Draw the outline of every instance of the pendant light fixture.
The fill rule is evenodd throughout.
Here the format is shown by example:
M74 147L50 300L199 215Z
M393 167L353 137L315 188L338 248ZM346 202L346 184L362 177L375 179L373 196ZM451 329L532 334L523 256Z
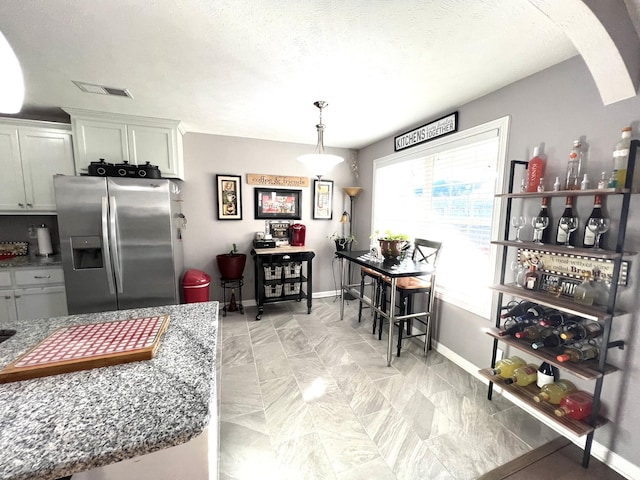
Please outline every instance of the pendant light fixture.
M328 103L324 101L317 101L313 103L320 110L319 122L316 126L318 136L317 145L314 154L306 154L298 157L297 160L305 164L310 171L320 179L325 174L334 166L344 161L342 157L335 155L324 153L323 134L325 126L322 122L322 109L328 106Z
M24 82L21 68L18 60L12 48L2 33L0 31L0 70L2 73L0 76L0 113L12 114L19 113L22 107L24 99Z

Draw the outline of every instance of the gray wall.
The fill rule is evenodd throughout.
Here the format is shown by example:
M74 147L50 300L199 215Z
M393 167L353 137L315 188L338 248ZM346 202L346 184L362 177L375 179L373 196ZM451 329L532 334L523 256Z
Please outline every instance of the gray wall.
M335 244L327 238L334 231L342 232L342 226L339 222L342 212L349 207L349 199L342 191L342 187L357 185L350 167L351 156L356 154L351 150L326 148L327 153L342 155L346 160L332 169L323 179L334 181L333 220L312 220L313 188L313 179L305 166L296 160L299 155L313 152L315 146L262 140L192 133L187 133L183 139L186 181L181 183L184 204L183 211L188 220L187 229L183 235L186 268L196 268L204 271L212 276L210 299L222 299L216 255L229 252L235 242L239 251L248 255L244 276L243 299L254 299L254 284L253 263L249 254L255 232L265 230L264 220L254 220L254 185L246 185L246 173L310 177L308 188L302 188L302 218L299 222L306 225L306 245L314 249L316 254L313 264L313 292L332 292L336 290L333 272L338 272L337 263L334 259ZM216 198L216 174L240 175L242 179L242 221L218 220ZM315 135L312 129L310 136Z
M563 177L567 157L574 139L583 138L588 146L587 170L594 181L601 170L611 170L611 154L623 126L632 124L637 137L640 114L640 96L603 107L590 74L581 58L575 57L569 60L460 107L459 111L460 131L506 115L511 116L507 159L529 160L534 146L544 141L548 157L545 178ZM639 260L633 255L629 287L623 288L618 306L632 313L615 319L612 338L625 340L627 344L624 350L611 349L608 361L622 370L605 378L602 398L611 423L597 431L594 439L635 465L640 467L640 414L637 408L637 400L640 396L640 341L636 327L640 314L638 296ZM479 317L440 301L439 318L434 334L437 341L480 368L489 366L492 341L479 329L494 324L491 320ZM361 237L371 230L371 188L373 160L393 153L393 136L359 151L360 178L366 189L359 203L356 230ZM636 194L632 201L626 245L628 251L640 251L640 199ZM591 210L592 198L583 197L577 205L581 219L586 218ZM556 220L561 214L564 202L554 201L551 210ZM576 381L580 388L593 389L593 384ZM407 125L403 132L433 119L427 118L415 125ZM607 199L609 209L614 212L614 200Z

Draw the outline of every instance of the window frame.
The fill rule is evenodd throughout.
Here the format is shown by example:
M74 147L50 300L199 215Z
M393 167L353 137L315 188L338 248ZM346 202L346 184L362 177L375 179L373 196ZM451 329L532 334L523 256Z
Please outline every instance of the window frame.
M503 202L496 195L505 191L507 179L505 174L507 162L507 155L510 120L510 116L505 116L500 118L445 136L409 149L403 150L374 160L372 176L372 199L376 199L376 174L378 169L382 167L421 157L429 156L444 151L461 147L494 136L498 138L498 149L496 163L496 172L490 234L491 239L499 238L503 214ZM450 288L437 284L436 291L437 297L449 303L488 320L495 309L495 296L488 294L489 301L482 305L478 303L469 301L467 296ZM496 244L489 244L489 265L495 265L491 278L495 279L500 270L499 252ZM371 229L374 229L375 205L371 207Z

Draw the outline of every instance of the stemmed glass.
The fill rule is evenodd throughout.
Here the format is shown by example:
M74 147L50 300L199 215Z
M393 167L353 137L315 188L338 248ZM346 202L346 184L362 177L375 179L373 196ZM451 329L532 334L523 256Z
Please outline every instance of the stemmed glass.
M586 227L595 234L595 240L594 249L601 249L600 244L600 240L602 235L609 230L610 226L610 219L606 218L590 218Z
M523 283L525 270L525 266L517 260L515 260L510 263L510 268L513 273L514 271L514 286L519 287L523 287Z
M511 224L516 230L516 237L515 242L523 242L520 238L520 230L526 225L527 221L527 217L525 216L513 216L511 219Z
M548 227L549 223L549 217L536 216L532 218L532 226L534 229L534 238L533 242L539 245L543 245L542 238L542 233L544 229Z
M565 232L566 236L565 241L565 245L563 245L567 248L575 248L569 244L570 240L570 236L578 227L578 217L566 217L564 216L560 218L558 227Z

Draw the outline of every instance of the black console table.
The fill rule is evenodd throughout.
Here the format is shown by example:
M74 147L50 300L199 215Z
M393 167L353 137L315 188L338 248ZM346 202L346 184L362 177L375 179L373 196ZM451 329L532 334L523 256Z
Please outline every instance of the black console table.
M255 296L258 309L256 320L260 320L264 310L264 304L285 301L301 301L303 297L307 299L307 313L310 314L312 305L312 260L315 256L314 250L306 247L281 246L274 248L252 249L251 254L254 260L255 276Z

